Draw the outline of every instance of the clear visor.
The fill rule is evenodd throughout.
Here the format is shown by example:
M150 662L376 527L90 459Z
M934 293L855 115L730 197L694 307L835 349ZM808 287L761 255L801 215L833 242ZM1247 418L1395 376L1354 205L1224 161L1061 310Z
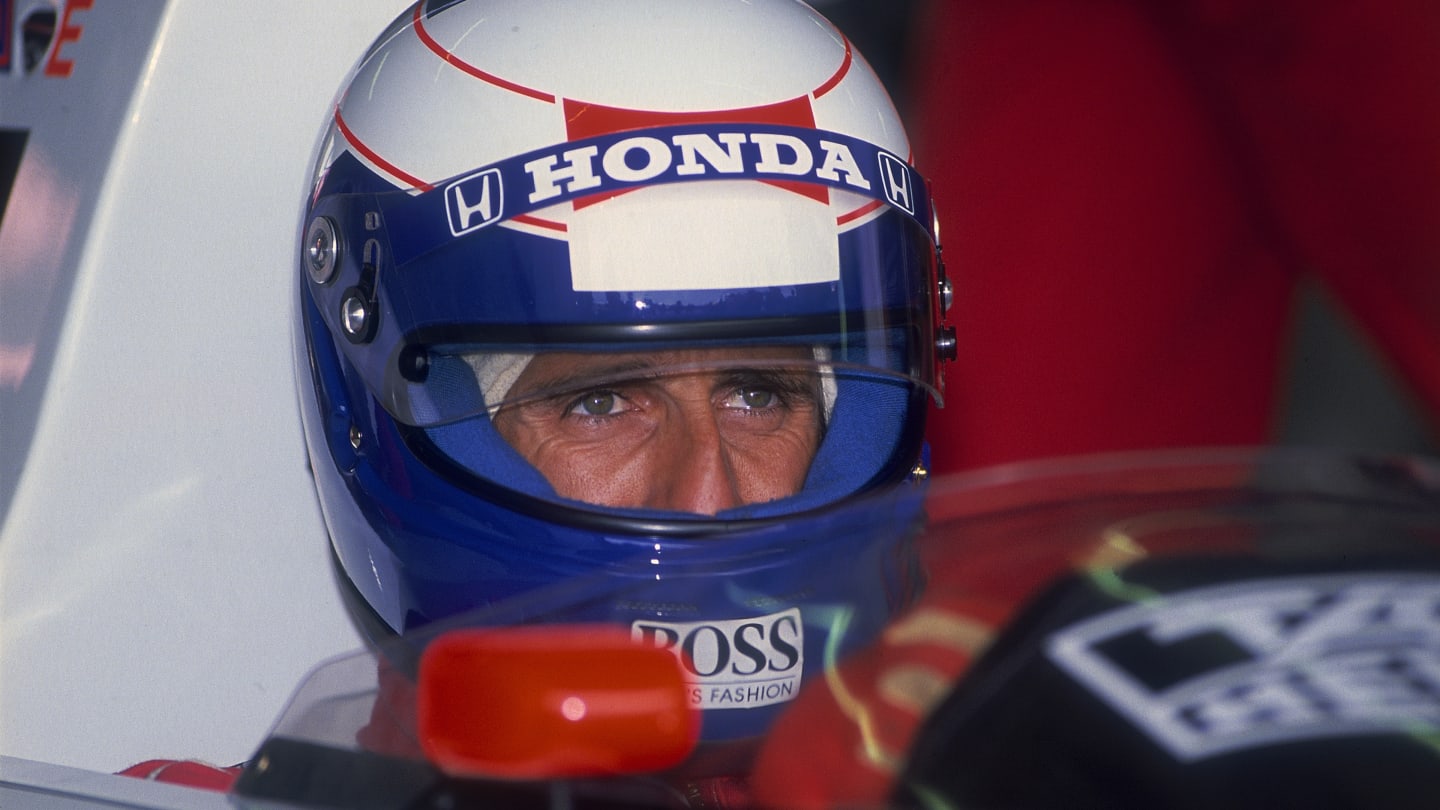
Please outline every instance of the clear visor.
M756 346L750 347L657 350L636 352L548 352L540 354L513 353L465 356L466 361L474 370L488 414L498 423L555 409L582 418L617 415L665 405L706 404L713 410L759 411L782 408L823 418L836 399L836 381L827 346Z
M810 408L825 422L834 409L841 378L919 387L938 398L939 392L914 370L903 335L894 335L891 340L869 341L864 351L845 351L819 339L809 342L627 347L602 352L590 347L553 347L519 351L516 347L446 346L429 349L407 362L424 370L416 379L396 379L387 389L388 410L403 422L421 427L436 427L484 415L504 421L506 414L535 412L542 407L584 405L590 415L600 415L601 399L610 395L612 408L622 409L625 402L639 403L642 389L657 387L692 393L708 386L709 395L739 405L773 401Z
M791 508L804 508L795 498L809 493L820 503L860 488L903 454L928 388L911 373L904 340L844 350L819 342L761 342L725 345L625 347L609 351L556 349L534 352L435 351L422 393L434 395L442 366L447 398L435 414L472 416L424 431L443 453L478 476L549 499L649 512L733 516L761 505L792 501Z

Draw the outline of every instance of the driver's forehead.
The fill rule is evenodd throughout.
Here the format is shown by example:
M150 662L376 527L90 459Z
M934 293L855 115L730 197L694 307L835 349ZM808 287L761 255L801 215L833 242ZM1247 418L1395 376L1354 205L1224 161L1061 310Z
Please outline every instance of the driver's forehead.
M778 361L811 361L814 357L813 349L806 346L769 346L720 347L633 352L554 352L537 354L517 380L515 388L523 390L571 378L615 375L628 373L645 374L674 369L701 371L708 367L734 369L750 361L760 365L772 365Z

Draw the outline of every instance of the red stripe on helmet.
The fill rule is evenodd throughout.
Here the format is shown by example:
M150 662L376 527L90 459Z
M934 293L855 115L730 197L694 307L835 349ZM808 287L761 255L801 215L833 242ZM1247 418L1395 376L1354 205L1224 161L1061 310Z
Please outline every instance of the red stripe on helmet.
M512 221L540 228L564 232L568 232L568 226L564 223L525 214L513 216Z
M366 159L391 176L406 183L411 187L426 191L432 190L433 185L400 169L386 160L360 140L344 121L339 106L335 110L334 119L341 134L356 151Z
M816 125L809 97L801 96L773 103L751 107L714 110L684 111L661 111L621 108L570 99L563 99L568 138L573 140L652 127L695 123L738 124L753 123L776 124L814 129ZM829 195L825 187L800 181L766 180L768 184L786 189L823 203L828 203ZM593 195L575 203L577 209L600 202L627 192L619 191Z
M841 40L844 45L844 53L841 65L832 76L813 91L813 97L817 99L834 89L844 78L848 74L853 62L851 42L841 34Z
M880 200L873 200L858 208L837 217L837 225L842 226L862 217L886 204Z
M554 95L518 84L482 70L462 60L432 37L423 25L422 4L416 3L413 15L413 27L421 41L444 61L471 76L503 89L548 103L555 103L556 99Z

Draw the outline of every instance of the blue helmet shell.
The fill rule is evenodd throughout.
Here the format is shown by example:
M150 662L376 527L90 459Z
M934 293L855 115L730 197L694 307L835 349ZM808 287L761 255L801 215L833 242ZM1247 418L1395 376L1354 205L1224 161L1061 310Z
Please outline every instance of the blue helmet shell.
M332 116L302 219L295 330L301 410L319 497L342 575L385 631L404 634L483 610L511 621L607 621L628 625L638 639L686 651L709 741L760 734L804 679L872 636L920 587L909 542L922 517L924 412L938 385L938 252L923 183L896 151L847 132L735 116L675 121L541 144L510 154L480 155L473 164L422 184L397 182L398 169L345 122L353 86ZM484 397L458 356L462 351L639 350L650 347L735 345L751 342L822 346L838 385L821 444L800 494L711 516L602 507L562 497L495 432ZM834 264L820 280L775 272L776 283L594 289L582 282L563 228L547 230L545 217L586 207L632 205L643 216L648 194L663 185L687 206L745 207L756 187L786 187L782 208L804 213L811 230L832 233ZM435 39L441 17L495 10L531 14L512 3L419 4L382 36L355 74L413 35ZM562 182L545 198L535 166L574 153L594 155L594 183ZM611 585L553 609L496 614L494 608L599 577ZM803 147L819 168L804 176L776 176L773 145L784 143L791 173ZM869 74L845 46L846 71ZM712 147L703 165L692 146Z

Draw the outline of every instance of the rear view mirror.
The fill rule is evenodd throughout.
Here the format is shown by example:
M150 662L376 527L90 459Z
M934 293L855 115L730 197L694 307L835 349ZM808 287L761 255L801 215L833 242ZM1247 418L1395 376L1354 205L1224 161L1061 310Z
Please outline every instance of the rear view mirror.
M576 778L654 772L681 764L695 747L700 731L700 711L691 707L681 663L672 652L637 644L625 629L606 625L575 625L455 631L439 637L428 646L421 660L417 699L417 730L424 753L440 769L451 776L520 779Z

